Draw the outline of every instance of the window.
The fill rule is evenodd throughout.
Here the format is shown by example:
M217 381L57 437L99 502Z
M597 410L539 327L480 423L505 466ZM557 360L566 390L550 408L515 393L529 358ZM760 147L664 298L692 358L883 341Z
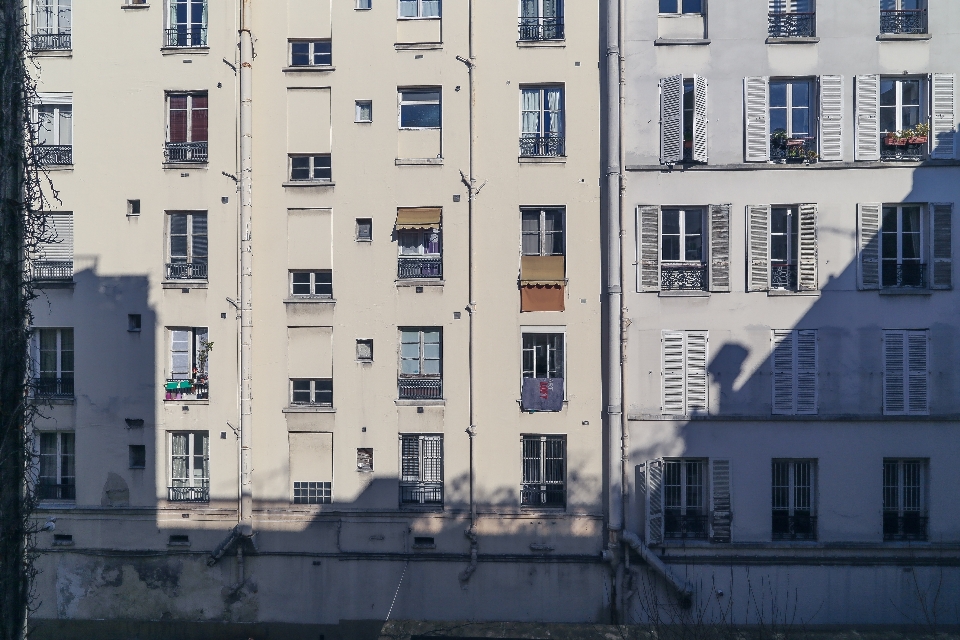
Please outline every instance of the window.
M373 472L374 469L373 448L357 448L357 468L358 472Z
M880 0L880 34L922 34L927 33L927 16L925 0Z
M775 160L805 160L817 153L817 141L813 124L817 116L812 97L812 83L808 80L771 80L769 86L770 159Z
M704 261L704 210L699 208L691 209L663 209L661 227L661 290L688 289L706 289L706 271Z
M706 469L707 465L705 460L678 459L680 460L664 460L663 469L663 490L664 536L669 539L706 539L708 535L708 526L706 500Z
M315 41L291 41L290 46L291 66L328 66L332 65L332 44L331 40L319 40Z
M208 96L206 92L194 93L168 94L167 142L165 147L166 161L172 163L181 163L186 162L205 163L208 159Z
M798 216L795 207L772 207L770 218L770 289L796 290L797 286L798 221Z
M519 39L523 41L554 40L560 40L564 39L563 7L562 0L521 0L520 7Z
M637 210L637 222L639 255L637 279L638 291L707 290L715 292L730 292L730 204L703 207L662 207L641 205Z
M812 37L816 36L815 24L814 0L769 0L768 29L768 35L772 38L807 37Z
M565 380L565 334L560 332L542 332L525 329L522 335L522 374L521 407L523 411L562 411L565 394L564 384Z
M141 204L139 199L127 199L127 216L136 216L140 215Z
M883 535L885 541L928 540L927 524L928 520L926 501L926 481L928 464L926 460L914 459L883 459Z
M372 0L356 0L356 10L367 10L372 9Z
M748 77L744 79L745 157L746 162L765 162L769 161L807 163L819 161L838 161L843 159L843 80L841 76L823 76L817 79L805 78L770 79L766 77ZM816 94L819 89L819 100Z
M168 489L168 500L172 502L209 502L209 434L205 430L195 432L170 432L170 475L171 483Z
M708 387L707 372L708 350L708 331L668 331L662 331L662 413L668 415L686 415L708 413Z
M292 486L292 504L330 504L332 500L333 458L333 434L328 432L290 432L288 436L289 458L289 476Z
M208 341L208 330L204 327L195 327L191 328L169 328L169 347L170 351L169 372L165 387L165 400L209 400L209 355L213 348L213 342Z
M140 332L142 328L142 314L128 314L128 332Z
M773 385L772 410L773 414L796 415L812 415L817 413L818 405L818 335L816 330L774 330L773 335Z
M923 249L924 241L923 211L921 205L884 205L882 209L882 219L880 232L881 280L881 287L900 287L921 288L926 286L926 262Z
M544 86L521 88L521 127L520 156L565 156L564 91L563 86Z
M696 75L688 79L678 75L662 79L660 83L661 115L661 164L676 164L682 162L707 162L707 83L705 78Z
M145 445L129 445L128 447L129 469L145 469L146 465L146 449Z
M926 114L923 108L925 96L921 94L925 88L920 78L899 78L881 77L880 82L879 107L879 120L881 143L881 159L921 159L928 138L923 129L915 130L920 125L926 126Z
M368 242L372 241L372 219L368 218L356 218L356 240L359 242Z
M332 482L294 482L294 493L293 500L294 504L330 504L332 501Z
M45 432L39 434L39 472L38 499L43 500L53 500L72 501L76 499L75 445L75 434L71 432Z
M928 336L926 330L884 330L883 335L884 364L883 379L883 411L885 415L928 415Z
M817 540L817 531L815 505L816 495L815 478L816 462L805 460L774 460L772 464L772 540Z
M61 166L73 164L72 150L72 94L39 94L39 103L33 108L34 119L37 135L37 146L34 151L36 155L38 163L47 166Z
M356 342L356 360L363 362L373 362L373 339L358 339Z
M368 123L372 122L372 101L368 100L359 100L355 102L355 122L360 123Z
M441 91L439 87L427 89L398 89L399 105L399 129L439 129L441 125Z
M440 278L442 274L441 243L440 229L428 229L424 230L398 230L399 242L398 279L413 278Z
M401 506L443 506L443 435L400 434L400 485L399 502Z
M400 333L400 372L398 380L399 398L415 400L442 400L442 385L441 368L442 359L442 330L438 328L401 328Z
M332 379L314 379L310 380L291 380L291 405L309 405L325 407L333 407L333 383Z
M523 256L563 256L565 252L564 237L564 208L551 208L547 209L521 209L521 252Z
M320 154L318 155L290 155L290 179L293 181L332 181L331 158L331 154Z
M33 32L31 36L31 45L34 50L71 50L72 13L71 6L71 0L34 0Z
M207 214L203 212L180 212L168 214L169 257L166 266L166 280L206 280L208 276L208 251Z
M794 205L748 205L747 212L749 231L747 239L748 251L747 291L818 291L818 257L817 226L818 208L816 204Z
M860 161L899 160L922 160L927 150L933 159L953 159L955 155L955 74L932 73L928 80L914 77L867 75L856 76L856 159Z
M332 298L332 272L328 270L322 271L290 271L290 279L291 295L294 297L309 297Z
M521 506L543 508L565 508L566 504L565 479L566 473L566 437L561 435L522 435L521 439L522 447L522 466Z
M207 47L207 17L208 10L206 0L166 0L168 9L166 22L167 26L165 30L165 47Z
M74 333L72 328L41 328L34 330L32 347L34 364L37 377L34 381L37 396L58 397L74 397Z
M858 205L858 285L860 289L914 289L919 288L952 289L952 221L953 205L949 203L925 205L865 203Z
M566 280L565 263L564 208L523 208L521 212L521 261L520 278L521 312L550 311L563 311L565 307L565 288Z
M401 18L439 18L441 14L441 0L399 0L398 15Z
M659 14L703 14L703 0L659 0Z
M74 273L73 220L73 214L69 212L45 213L45 225L44 236L38 244L35 257L32 261L33 279L39 282L72 281Z

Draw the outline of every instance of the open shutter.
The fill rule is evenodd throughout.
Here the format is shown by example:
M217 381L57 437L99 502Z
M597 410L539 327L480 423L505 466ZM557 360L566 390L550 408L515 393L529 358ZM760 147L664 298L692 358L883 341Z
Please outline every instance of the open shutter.
M185 330L171 330L171 361L170 378L176 380L189 379L192 373L191 360L192 362L191 343L191 331Z
M881 207L880 203L864 203L858 205L858 284L860 290L880 289L879 269L880 215Z
M694 74L694 101L692 159L697 162L708 163L708 147L707 90L708 84L705 78Z
M820 77L820 143L819 160L824 161L842 161L843 157L842 132L843 106L843 77L838 75L825 75Z
M746 77L744 81L745 129L745 158L747 162L767 162L770 158L769 148L768 97L768 77Z
M798 240L799 247L798 252L798 287L800 291L818 291L818 259L817 236L817 204L800 204L799 209Z
M711 473L711 497L712 501L711 536L711 541L719 543L729 543L731 539L732 509L731 498L731 482L730 459L710 459Z
M707 370L708 348L708 332L697 332L691 331L686 333L686 414L704 414L708 412L708 387Z
M931 139L932 157L936 159L953 159L955 155L955 76L951 74L934 73L931 77L932 93L932 135Z
M883 337L884 359L883 384L883 413L889 415L905 414L905 378L904 374L905 338L905 331L885 331Z
M801 330L796 332L796 380L795 385L796 413L803 415L815 415L818 410L818 335L816 330Z
M647 525L648 531L647 544L662 544L664 536L663 495L662 485L663 481L663 459L655 459L646 462L648 484L647 489Z
M932 219L932 289L952 289L952 217L953 205L949 203L931 205Z
M859 161L880 161L879 122L879 94L880 76L875 74L856 76L856 150L855 159Z
M907 373L908 377L907 386L907 413L914 415L924 415L928 413L928 337L926 331L908 331L907 336Z
M72 262L74 257L73 220L73 213L51 213L46 215L45 241L39 246L40 259L48 261L59 261Z
M685 357L684 331L662 331L662 376L663 380L662 413L669 415L685 415L685 409Z
M727 292L731 291L730 278L730 204L710 205L709 228L709 289L713 292Z
M795 336L796 332L791 330L775 330L773 334L774 341L772 358L773 364L773 384L772 413L776 415L787 415L795 413Z
M661 164L676 164L682 160L683 152L683 75L675 75L661 80L660 85L661 111Z
M748 205L746 209L748 224L747 248L748 252L748 268L747 291L765 291L769 289L769 229L770 205Z
M660 291L660 278L659 261L660 249L659 245L660 237L660 208L656 206L640 206L637 213L639 233L638 244L640 251L638 269L638 291L643 292Z

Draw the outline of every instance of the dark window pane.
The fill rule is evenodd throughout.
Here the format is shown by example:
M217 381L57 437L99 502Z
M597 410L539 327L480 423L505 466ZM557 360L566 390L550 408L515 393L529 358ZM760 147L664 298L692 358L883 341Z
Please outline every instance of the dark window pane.
M303 42L296 42L291 44L291 64L294 66L308 65L310 63L309 54L309 43Z
M902 104L907 105L919 105L920 101L920 80L907 80L901 82L902 92Z
M659 0L659 9L660 13L677 13L678 7L678 0Z
M897 207L883 207L882 230L885 233L894 233L898 230L897 219Z
M308 180L310 177L310 159L307 157L295 157L291 159L291 179L296 180Z
M685 224L686 228L685 231L686 235L700 235L702 232L702 213L699 211L687 211L685 214Z
M678 235L674 236L663 236L662 241L662 259L675 261L680 259L680 239Z
M410 128L439 128L441 121L439 104L409 104L401 106L401 127Z
M682 13L702 13L702 0L682 0Z
M317 65L330 65L332 62L332 49L330 41L319 41L314 43L314 58L313 63Z
M292 274L292 293L295 295L308 295L311 293L310 288L310 274L306 272L297 272Z
M313 158L314 164L314 173L313 175L314 179L329 180L332 178L331 167L331 158L328 154L321 156L316 156Z
M810 107L810 86L807 82L792 83L792 107Z
M904 233L918 233L921 231L920 222L920 207L903 207L902 212L902 229Z
M663 211L662 218L662 233L667 234L680 234L680 211Z
M896 106L896 80L891 80L881 79L880 88L880 106Z
M769 86L770 107L787 107L787 84L780 82L771 82Z

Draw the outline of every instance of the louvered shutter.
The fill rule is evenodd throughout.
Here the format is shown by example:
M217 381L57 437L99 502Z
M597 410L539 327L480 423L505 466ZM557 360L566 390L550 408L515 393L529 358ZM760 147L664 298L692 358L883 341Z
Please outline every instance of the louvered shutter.
M797 414L806 415L812 415L818 413L818 335L816 330L798 330L796 334L796 353L795 408Z
M795 412L795 388L794 384L795 376L795 331L789 330L775 330L773 336L773 382L772 413L776 415L788 415Z
M704 414L708 412L708 380L707 376L708 338L707 332L691 332L686 332L686 387L685 391L686 399L686 414Z
M713 292L727 292L731 291L730 278L730 204L710 205L709 230L709 289Z
M744 81L745 127L745 158L747 162L764 162L770 160L769 147L768 96L768 77L746 77Z
M907 336L907 361L906 366L908 379L907 384L907 413L914 415L924 415L928 413L928 337L926 331L908 331Z
M747 247L748 251L748 268L747 291L765 291L769 289L770 272L769 265L769 229L770 205L747 205L746 210L748 225Z
M859 161L880 161L879 124L879 95L880 75L871 74L856 76L856 150L855 159Z
M932 117L931 138L932 158L937 159L953 159L955 155L955 75L935 73L931 75L932 95Z
M679 331L662 331L662 413L669 415L685 415L685 356L684 332Z
M904 370L905 344L905 331L885 331L883 340L884 356L883 387L883 404L884 414L891 415L905 414L905 379Z
M660 271L659 266L660 246L660 208L656 206L640 206L637 213L639 233L638 244L640 250L638 269L638 292L660 291Z
M861 290L880 289L879 267L880 217L881 205L877 203L858 204L858 285Z
M683 152L683 79L682 74L661 79L660 86L661 108L661 164L676 164L682 160Z
M401 482L418 482L421 478L421 471L420 448L419 436L415 435L401 435Z
M647 474L647 525L648 533L647 544L661 544L664 538L663 495L663 459L649 460L646 464Z
M823 161L842 161L843 157L842 128L843 116L843 77L836 75L825 75L820 77L820 144L819 159Z
M420 444L421 448L422 463L421 468L421 478L422 482L438 483L443 481L443 468L442 464L443 452L443 446L442 436L421 436Z
M817 209L817 204L800 204L799 209L798 238L798 287L800 291L818 291L818 285Z
M47 261L56 261L73 262L74 250L73 213L51 213L46 215L45 241L39 246L39 259Z
M694 74L694 101L692 159L697 162L708 163L708 143L707 92L708 84L705 78Z
M731 472L729 459L710 459L711 473L711 498L712 502L711 535L711 541L718 543L729 543L731 539L732 511L731 490Z
M953 205L949 203L944 204L935 204L931 205L932 219L932 289L952 289L952 217Z

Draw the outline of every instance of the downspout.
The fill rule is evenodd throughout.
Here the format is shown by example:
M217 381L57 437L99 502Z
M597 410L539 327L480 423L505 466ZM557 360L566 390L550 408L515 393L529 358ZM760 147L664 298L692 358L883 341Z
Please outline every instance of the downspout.
M252 332L253 328L252 307L252 212L252 73L253 47L250 26L253 0L242 0L240 38L240 195L241 203L240 226L240 314L241 318L240 343L241 397L240 426L241 465L240 502L240 530L245 537L253 534L251 466L252 424Z

